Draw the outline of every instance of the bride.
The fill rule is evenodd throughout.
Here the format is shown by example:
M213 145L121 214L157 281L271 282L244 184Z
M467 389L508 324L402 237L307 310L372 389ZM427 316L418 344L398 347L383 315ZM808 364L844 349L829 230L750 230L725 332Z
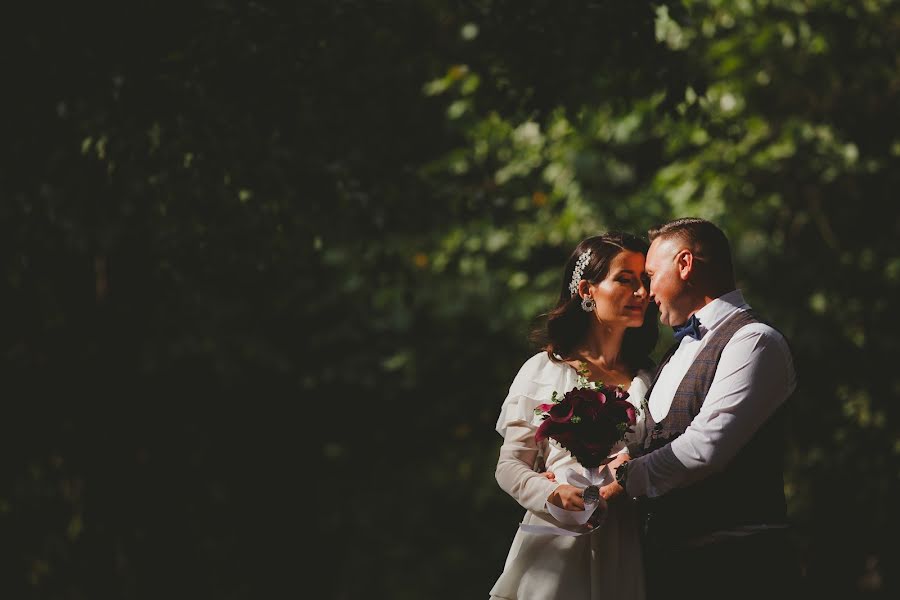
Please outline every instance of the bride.
M652 365L649 355L656 343L658 334L655 309L648 311L649 288L643 266L648 244L638 237L623 233L609 233L582 240L567 261L558 305L546 315L542 351L530 358L519 370L502 405L496 428L503 438L496 470L497 483L527 511L522 523L529 526L516 532L503 571L490 593L493 599L551 599L644 598L644 582L637 514L631 500L621 495L611 500L603 526L581 536L554 535L549 528L573 529L549 515L548 503L570 511L584 510L583 489L564 480L567 470L585 471L570 453L553 442L535 443L535 432L540 422L533 409L549 400L553 391L564 393L575 387L579 370L587 366L589 379L626 387L630 400L638 409L649 387ZM628 457L626 445L621 441L612 450L610 466L616 466ZM638 423L625 441L631 443L643 439L643 411L639 411Z

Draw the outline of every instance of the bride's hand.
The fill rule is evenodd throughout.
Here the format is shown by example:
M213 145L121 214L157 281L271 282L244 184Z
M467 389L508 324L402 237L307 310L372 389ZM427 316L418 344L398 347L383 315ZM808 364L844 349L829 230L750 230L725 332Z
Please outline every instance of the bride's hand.
M540 474L551 481L555 481L555 475L554 473L550 471L547 471Z
M566 510L584 510L584 503L581 489L567 484L562 484L548 496L548 501L557 506Z

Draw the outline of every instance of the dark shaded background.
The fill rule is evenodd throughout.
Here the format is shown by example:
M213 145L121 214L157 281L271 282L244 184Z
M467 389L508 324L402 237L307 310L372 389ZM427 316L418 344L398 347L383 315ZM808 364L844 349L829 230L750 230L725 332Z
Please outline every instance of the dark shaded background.
M9 598L257 598L263 595L332 598L484 598L499 573L521 511L492 479L500 437L492 430L500 404L519 365L534 351L526 339L534 318L552 302L567 252L583 237L610 228L638 231L675 216L704 216L721 224L733 241L741 286L752 303L785 331L794 345L802 383L793 403L787 492L809 593L885 599L896 592L897 405L898 214L895 205L900 156L897 2L654 2L373 1L220 2L91 3L9 7L1 25L4 66L0 222L4 414L0 422L0 593Z

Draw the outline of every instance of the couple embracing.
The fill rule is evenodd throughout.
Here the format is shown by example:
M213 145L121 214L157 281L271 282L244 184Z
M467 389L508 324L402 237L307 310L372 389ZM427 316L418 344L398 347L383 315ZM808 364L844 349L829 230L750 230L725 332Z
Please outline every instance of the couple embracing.
M789 541L783 483L783 406L797 384L791 353L785 338L751 309L736 286L729 242L720 228L703 219L685 218L649 230L649 244L633 234L610 233L582 240L567 261L558 305L547 314L541 351L522 365L502 406L496 429L504 437L496 470L497 483L527 510L490 597L500 599L579 599L744 598L789 596L797 575ZM566 480L566 473L580 466L574 456L557 443L534 440L539 421L534 412L553 392L573 389L579 370L590 379L624 387L639 416L631 431L611 450L607 464L610 477L599 489L605 508L602 526L568 535L553 534L568 526L551 517L551 509L585 510L585 486ZM657 343L658 322L674 328L675 343L655 367L649 357Z

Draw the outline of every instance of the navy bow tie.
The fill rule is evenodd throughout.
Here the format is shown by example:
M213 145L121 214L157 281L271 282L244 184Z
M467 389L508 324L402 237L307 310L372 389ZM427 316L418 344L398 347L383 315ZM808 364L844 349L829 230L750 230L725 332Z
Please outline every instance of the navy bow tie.
M700 322L696 315L692 315L685 323L679 326L673 326L674 335L674 339L676 343L680 342L683 337L690 336L698 340L701 339L702 335L699 328Z

